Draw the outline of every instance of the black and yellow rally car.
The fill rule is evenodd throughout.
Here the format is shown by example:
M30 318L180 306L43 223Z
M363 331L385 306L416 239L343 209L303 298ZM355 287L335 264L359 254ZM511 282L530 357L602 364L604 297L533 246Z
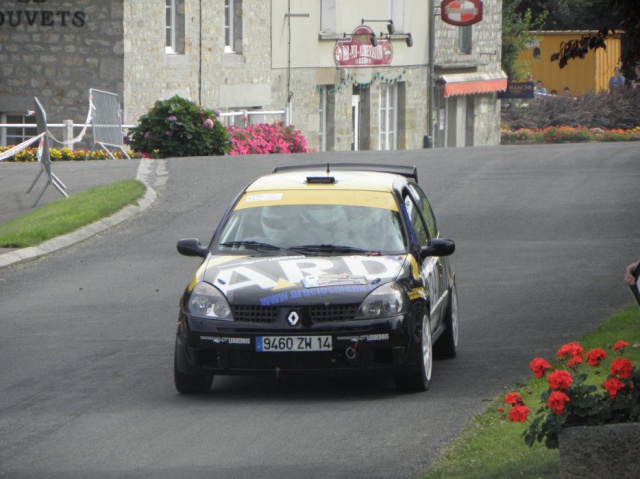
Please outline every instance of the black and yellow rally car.
M398 389L424 391L430 385L433 356L455 357L458 339L458 314L455 278L448 256L455 251L454 241L441 238L431 205L417 182L416 166L337 164L277 167L273 173L259 178L242 191L223 217L207 247L195 239L181 239L177 246L180 254L205 258L181 298L175 348L174 375L176 389L182 393L202 393L210 389L214 375L281 374L292 372L338 372L391 371Z

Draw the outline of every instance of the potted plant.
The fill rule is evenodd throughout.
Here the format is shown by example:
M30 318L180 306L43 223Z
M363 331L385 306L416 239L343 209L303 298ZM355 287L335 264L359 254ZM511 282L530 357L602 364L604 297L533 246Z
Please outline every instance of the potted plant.
M577 343L569 343L562 346L556 354L559 367L554 367L544 359L539 357L531 360L530 367L536 378L546 378L547 386L541 395L539 407L532 413L519 393L511 392L505 395L504 401L508 408L508 419L513 422L529 423L522 435L527 445L532 446L536 441L545 443L546 447L553 449L560 447L560 469L580 470L584 477L585 470L595 476L600 463L605 470L626 453L620 448L626 444L632 448L630 455L635 458L635 464L624 465L637 473L639 457L637 452L640 427L640 370L623 355L629 344L625 341L617 341L611 350L615 359L609 361L607 351L597 347L585 353L583 347ZM616 442L615 458L610 460L599 456L602 452L611 449L603 446L603 442L610 442L601 439L594 444L585 436L590 427L634 423L632 428L625 427L625 432L613 432L620 440ZM563 465L568 456L564 452L565 443L570 437L579 440L580 446L573 444L567 448L569 455L580 449L579 467ZM602 369L608 364L608 375L603 379ZM577 434L564 434L570 430ZM580 426L589 428L571 429ZM592 458L596 465L589 463ZM567 474L560 477L573 477ZM600 430L596 433L602 438Z

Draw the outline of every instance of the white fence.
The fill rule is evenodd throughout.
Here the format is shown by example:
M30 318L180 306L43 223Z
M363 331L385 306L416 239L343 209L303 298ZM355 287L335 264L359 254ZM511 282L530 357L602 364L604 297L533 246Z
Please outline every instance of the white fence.
M287 124L287 110L281 110L265 111L257 110L238 110L240 111L219 112L219 121L226 127L233 126L241 127L245 125L249 125L263 123L272 123L281 121ZM48 123L49 130L62 132L62 143L68 143L66 147L73 150L73 143L69 143L74 137L77 128L85 128L86 124L79 124L75 123L71 120L63 120L63 123ZM34 132L33 136L36 136L37 124L10 123L0 124L0 129L5 128L11 128L32 129ZM122 125L123 135L128 130L136 127L136 125Z

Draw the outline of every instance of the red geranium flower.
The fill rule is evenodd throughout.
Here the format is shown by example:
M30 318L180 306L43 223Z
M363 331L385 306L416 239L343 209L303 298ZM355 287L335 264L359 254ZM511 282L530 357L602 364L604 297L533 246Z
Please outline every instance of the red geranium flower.
M547 402L547 406L551 409L558 415L563 414L564 410L565 403L570 401L570 398L564 393L560 391L555 391L550 394Z
M515 405L509 412L509 421L514 422L520 422L524 423L526 420L529 412L529 408L524 405Z
M607 355L605 351L599 348L591 349L587 354L587 358L588 364L595 367L600 364L602 360L606 359Z
M632 363L627 359L623 358L619 358L612 361L610 372L612 376L617 377L621 379L625 379L630 377L632 373L633 367Z
M511 392L506 395L504 399L505 404L516 405L523 404L523 400L521 395L520 394L515 392Z
M532 370L535 377L537 378L541 378L545 376L546 372L552 368L550 364L546 360L542 358L536 358L531 361L530 366Z
M613 348L614 351L616 351L622 348L625 348L629 346L629 343L623 340L617 341Z
M568 366L571 367L576 364L582 363L582 361L584 354L584 349L577 343L569 343L564 345L560 348L556 354L556 356L562 359L569 358Z
M499 407L497 408L498 412L502 412L500 413L504 412L504 408L503 407Z
M566 371L562 370L557 370L550 373L547 377L549 383L551 388L555 390L564 390L568 389L573 381L573 379L570 373Z
M624 383L617 378L610 378L604 382L603 386L608 392L611 399L615 398L619 390L623 389L625 387Z

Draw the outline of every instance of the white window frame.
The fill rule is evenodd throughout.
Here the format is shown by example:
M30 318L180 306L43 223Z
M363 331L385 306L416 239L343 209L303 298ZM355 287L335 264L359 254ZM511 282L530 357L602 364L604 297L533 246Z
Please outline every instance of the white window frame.
M321 8L320 17L320 32L325 34L332 33L336 33L336 0L320 0L320 10Z
M379 129L379 150L397 150L397 135L398 123L397 119L398 113L398 87L397 83L382 83L380 90Z
M37 129L29 127L4 127L0 129L0 146L16 145L36 136L37 134ZM30 116L20 113L0 113L0 124L12 124L35 125L36 121L35 115ZM21 130L20 134L10 134L10 130Z
M326 151L326 135L327 131L326 118L327 114L326 110L327 106L327 93L325 89L321 89L319 92L319 128L318 132L319 142L319 151L322 152Z
M235 0L224 0L224 53L235 53L235 49L232 47L235 42L235 33L234 29L235 17Z
M165 51L166 54L173 54L177 53L176 34L176 4L177 0L166 0L165 15L166 13L166 23L165 30L166 28Z

